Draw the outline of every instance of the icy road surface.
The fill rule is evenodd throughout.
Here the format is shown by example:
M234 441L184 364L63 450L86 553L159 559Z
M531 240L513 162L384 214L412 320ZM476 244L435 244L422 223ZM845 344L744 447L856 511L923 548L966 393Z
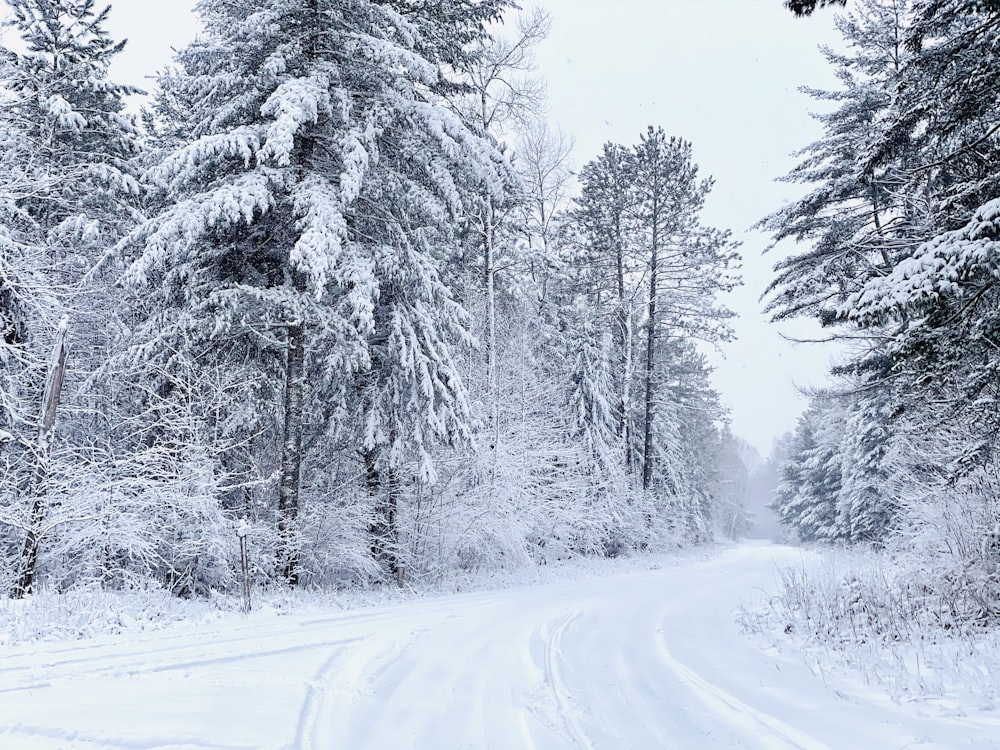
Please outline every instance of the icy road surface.
M0 749L285 750L403 750L622 748L636 750L667 748L847 749L851 750L1000 748L1000 729L993 711L952 718L923 715L917 706L898 706L862 687L824 682L789 651L764 650L741 634L732 616L738 605L775 589L775 563L796 563L800 552L784 548L747 546L731 550L712 559L635 573L485 593L457 595L378 609L318 616L255 616L203 629L142 634L95 641L15 647L0 651Z

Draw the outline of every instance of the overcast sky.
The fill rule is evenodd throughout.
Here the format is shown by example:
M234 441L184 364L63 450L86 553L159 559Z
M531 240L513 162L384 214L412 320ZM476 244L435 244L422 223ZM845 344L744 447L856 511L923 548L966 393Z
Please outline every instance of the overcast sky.
M716 177L716 187L705 210L709 224L730 229L743 241L745 286L727 300L739 316L735 326L738 340L723 347L724 358L713 354L714 382L732 412L733 430L766 454L776 436L792 429L805 404L795 387L822 385L832 353L820 345L792 345L781 336L814 337L818 332L808 325L776 326L767 322L758 299L767 284L775 255L761 256L768 238L747 229L758 220L803 192L801 187L774 182L795 164L790 153L819 137L819 126L808 114L814 103L796 89L801 85L834 86L833 75L816 47L838 43L829 11L807 19L796 19L775 0L541 0L553 19L552 33L536 52L540 73L547 79L551 118L576 139L575 161L578 168L598 154L606 140L632 146L648 125L661 126L669 133L690 140L703 173ZM193 0L115 0L111 22L113 34L131 39L115 70L117 80L150 86L146 78L170 59L171 47L182 47L197 30Z

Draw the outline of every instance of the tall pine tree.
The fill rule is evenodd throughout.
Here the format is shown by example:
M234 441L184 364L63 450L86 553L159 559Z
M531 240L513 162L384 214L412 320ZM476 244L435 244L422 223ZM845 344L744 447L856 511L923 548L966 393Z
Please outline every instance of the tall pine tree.
M204 0L199 6L206 32L178 56L178 67L163 79L163 114L182 119L169 127L193 138L168 154L146 176L162 191L163 211L133 234L129 244L138 251L125 279L130 286L156 297L137 333L144 349L163 362L244 362L268 386L260 397L283 416L269 428L276 435L278 574L291 583L298 581L298 511L305 432L340 431L352 434L373 495L372 550L391 572L395 567L394 480L382 481L416 455L423 481L435 478L427 449L430 440L458 438L467 433L466 397L450 352L466 335L465 316L438 275L472 185L485 192L501 189L502 158L449 110L444 99L450 85L443 71L501 10L505 2L377 3L366 0L258 0L237 6L223 0Z

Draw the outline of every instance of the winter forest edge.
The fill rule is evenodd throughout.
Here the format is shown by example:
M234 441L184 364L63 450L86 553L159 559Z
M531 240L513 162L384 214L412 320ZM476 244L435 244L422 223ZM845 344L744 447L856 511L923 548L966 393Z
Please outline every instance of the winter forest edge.
M14 600L34 592L161 590L196 600L241 592L241 540L253 589L337 589L435 583L454 573L518 568L576 557L613 557L739 538L753 527L747 501L762 486L790 540L873 548L879 564L857 570L818 607L812 585L789 578L777 615L792 626L835 640L860 622L879 637L904 638L910 623L940 631L989 629L1000 615L1000 476L997 463L997 358L998 102L1000 8L971 0L852 0L836 21L847 52L825 52L842 88L815 92L825 136L801 150L801 164L784 179L805 185L804 197L760 221L776 242L795 240L796 252L778 260L765 301L774 318L812 317L848 346L829 383L765 464L729 428L703 349L733 335L720 295L739 283L739 249L728 230L704 225L700 214L714 181L697 170L697 146L652 126L631 144L609 143L578 171L569 164L570 137L546 121L544 85L533 68L532 51L550 23L542 11L516 11L508 0L200 2L204 31L159 77L157 92L138 116L125 107L134 90L109 81L108 66L122 46L104 30L109 10L95 0L5 0L10 12L0 67L0 587ZM815 3L789 3L792 12L810 14Z

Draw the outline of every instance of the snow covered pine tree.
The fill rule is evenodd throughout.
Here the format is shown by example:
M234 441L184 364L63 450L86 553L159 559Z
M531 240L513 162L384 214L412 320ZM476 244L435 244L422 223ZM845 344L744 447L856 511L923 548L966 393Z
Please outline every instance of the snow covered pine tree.
M410 459L418 463L419 481L434 482L435 473L427 448L431 440L454 440L468 434L466 397L451 356L454 345L466 338L466 317L438 276L439 264L455 241L456 217L467 208L469 195L501 191L503 159L490 143L474 134L446 105L447 69L458 64L466 47L507 4L506 0L446 0L434 3L358 0L204 0L198 5L206 31L178 56L179 67L162 78L161 112L171 133L190 133L190 139L168 152L145 176L161 190L165 208L128 239L137 252L125 282L157 299L140 330L145 349L166 363L180 355L198 363L248 361L274 399L259 406L282 414L273 426L279 481L277 504L277 575L292 585L300 580L298 515L304 439L335 435L358 450L373 502L370 525L372 552L387 576L397 572L395 473Z

